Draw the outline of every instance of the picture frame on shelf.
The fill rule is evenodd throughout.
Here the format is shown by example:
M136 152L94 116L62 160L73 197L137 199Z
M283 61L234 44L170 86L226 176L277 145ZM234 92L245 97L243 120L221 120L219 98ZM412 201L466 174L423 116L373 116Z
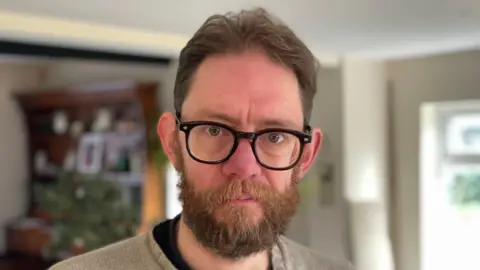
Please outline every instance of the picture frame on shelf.
M78 149L77 162L77 172L85 174L96 174L101 172L102 170L104 152L105 140L101 134L89 133L90 134L85 134L81 137Z

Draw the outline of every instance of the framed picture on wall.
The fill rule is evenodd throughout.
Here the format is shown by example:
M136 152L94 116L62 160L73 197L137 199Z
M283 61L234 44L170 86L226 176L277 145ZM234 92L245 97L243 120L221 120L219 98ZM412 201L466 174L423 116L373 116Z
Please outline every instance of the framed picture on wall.
M105 142L104 137L100 134L86 134L81 137L78 149L77 162L77 171L80 173L89 174L93 174L100 173L102 169L103 162L104 148Z

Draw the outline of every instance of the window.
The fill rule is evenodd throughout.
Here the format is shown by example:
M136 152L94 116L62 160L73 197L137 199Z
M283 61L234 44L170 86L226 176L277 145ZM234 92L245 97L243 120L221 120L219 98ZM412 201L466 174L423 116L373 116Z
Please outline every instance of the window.
M443 131L444 137L443 144L439 147L444 149L445 154L443 158L440 162L445 171L443 174L446 180L445 185L448 201L450 205L459 211L462 215L468 212L477 211L480 215L480 104L477 113L471 112L467 113L461 112L447 114Z
M447 121L446 130L446 150L449 155L480 155L480 113L471 113L469 114L460 114L451 116Z
M480 238L480 102L473 102L451 102L428 104L422 108L421 147L421 210L422 270L464 269L469 270L478 269L478 245Z
M479 208L480 204L480 169L458 169L460 170L455 170L453 176L452 174L450 185L448 189L450 203L456 207L463 210L466 209L474 209Z

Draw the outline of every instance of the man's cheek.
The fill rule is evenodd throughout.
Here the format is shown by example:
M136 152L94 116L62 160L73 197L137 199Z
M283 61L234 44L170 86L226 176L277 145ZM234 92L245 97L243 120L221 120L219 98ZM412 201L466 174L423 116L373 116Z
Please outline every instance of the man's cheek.
M276 191L282 193L291 185L292 174L291 171L272 171L267 173L267 177L269 181L269 185Z
M185 170L187 174L189 180L193 186L195 186L196 190L201 191L207 190L213 188L218 185L221 177L217 174L215 169L216 165L201 164L201 163L191 160L186 162Z

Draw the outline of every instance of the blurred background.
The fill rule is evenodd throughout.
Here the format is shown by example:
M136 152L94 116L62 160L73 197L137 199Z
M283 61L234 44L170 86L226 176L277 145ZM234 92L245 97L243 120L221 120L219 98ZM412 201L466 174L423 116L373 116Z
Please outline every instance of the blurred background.
M173 217L181 211L176 195L177 175L165 158L155 133L156 121L161 112L173 110L173 88L179 52L189 38L207 17L215 13L262 6L282 19L306 42L323 66L318 78L319 90L314 102L312 125L322 128L325 138L317 163L301 184L302 204L289 229L288 236L327 255L351 260L359 270L414 270L479 269L478 248L480 241L480 33L480 2L471 0L382 1L378 0L216 1L96 1L90 0L76 1L44 0L14 1L0 0L0 269L47 269L52 263L146 231L157 222Z

